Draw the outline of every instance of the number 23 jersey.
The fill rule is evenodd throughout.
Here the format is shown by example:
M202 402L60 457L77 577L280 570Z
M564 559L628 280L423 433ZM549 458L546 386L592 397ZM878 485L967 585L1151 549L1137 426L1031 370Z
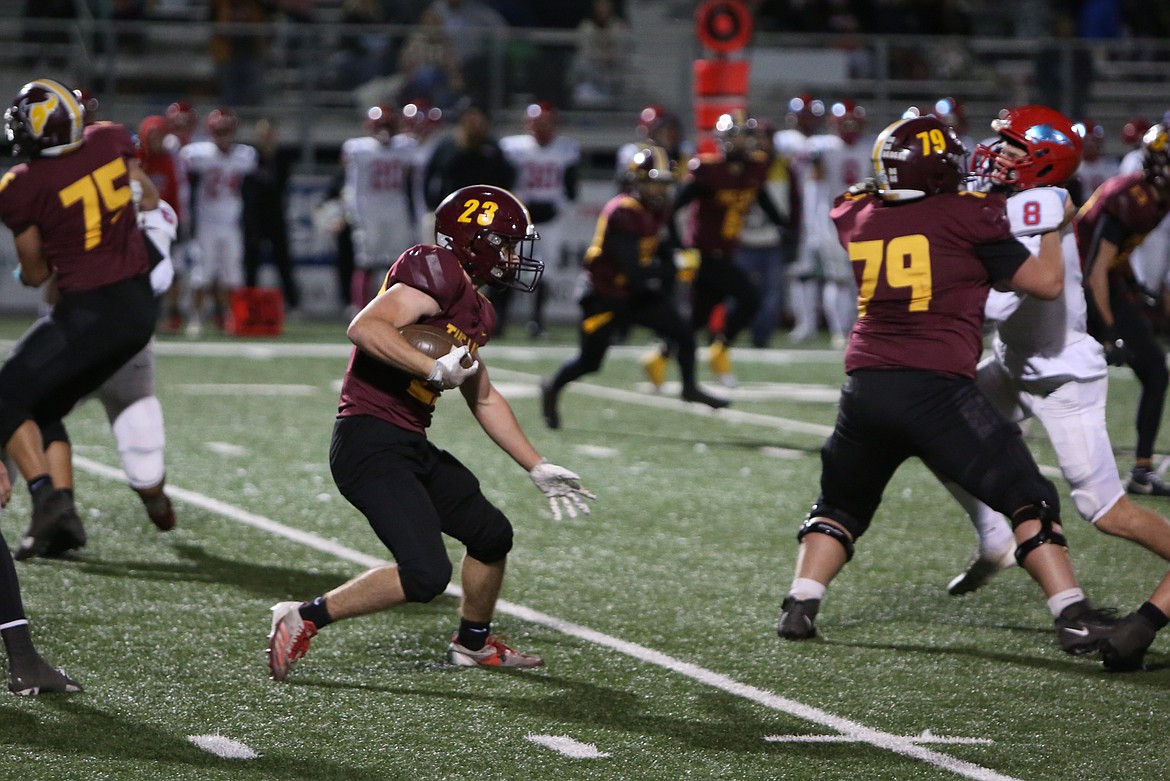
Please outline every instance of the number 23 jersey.
M127 161L135 158L135 148L128 129L116 123L98 123L85 128L84 143L74 151L63 156L38 158L14 167L0 179L0 219L17 235L34 225L39 229L45 257L55 273L59 289L66 293L90 290L148 272L148 261L131 200Z
M1030 254L1012 235L1002 194L958 192L940 194L897 204L886 203L871 195L838 197L831 214L841 242L849 254L859 292L859 319L851 334L845 357L845 370L911 368L973 378L982 349L984 306L991 285L1011 278Z

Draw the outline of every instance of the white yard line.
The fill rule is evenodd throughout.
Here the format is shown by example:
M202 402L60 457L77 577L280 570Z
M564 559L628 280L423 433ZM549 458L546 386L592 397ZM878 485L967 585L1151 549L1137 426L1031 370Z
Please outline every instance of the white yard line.
M980 781L1020 781L1012 777L920 746L915 739L886 733L756 687L641 645L623 640L512 602L501 600L497 607L498 612L553 629L593 644L607 648L645 663L652 664L775 711L787 714L833 730L850 739L930 764L963 777ZM168 492L172 497L241 523L364 567L382 566L389 562L302 530L294 528L200 493L169 484ZM75 454L74 463L76 468L101 477L123 481L123 471ZM451 584L446 593L458 599L462 590Z

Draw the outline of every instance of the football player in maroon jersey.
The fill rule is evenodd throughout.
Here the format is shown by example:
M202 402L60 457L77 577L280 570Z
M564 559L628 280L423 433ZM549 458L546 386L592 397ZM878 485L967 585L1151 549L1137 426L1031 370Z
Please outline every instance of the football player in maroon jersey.
M1058 229L1042 235L1038 256L1033 256L1012 236L1002 194L959 191L965 177L966 151L953 131L935 116L898 119L880 134L874 147L875 178L839 196L832 213L843 245L848 249L859 290L859 320L850 335L845 354L846 383L842 391L836 427L822 448L821 493L797 535L800 542L795 575L776 626L780 637L797 641L816 635L814 621L828 585L852 556L855 541L867 530L890 478L905 459L916 456L937 474L956 483L1011 519L1019 562L1045 591L1062 647L1071 654L1098 650L1117 620L1090 607L1077 582L1060 525L1058 493L1040 473L1016 425L1003 418L975 385L976 365L981 353L984 302L992 285L1051 300L1063 293L1063 268Z
M1147 130L1142 147L1142 171L1113 177L1100 186L1079 211L1076 220L1078 246L1085 271L1090 333L1104 343L1109 364L1131 366L1141 385L1136 418L1137 440L1134 463L1126 488L1130 493L1170 497L1170 487L1152 470L1152 456L1170 380L1165 354L1142 310L1141 298L1144 294L1128 261L1130 254L1170 211L1170 125L1159 123Z
M86 537L69 491L53 485L45 447L68 438L61 418L83 397L92 392L150 341L158 309L148 280L149 260L133 209L158 207L158 190L141 169L130 131L114 122L85 125L85 111L74 92L59 82L43 78L23 85L5 112L6 132L17 154L30 158L0 178L0 218L14 234L21 282L36 287L53 277L60 296L51 313L33 324L0 367L0 441L29 486L33 507L31 524L15 555L19 559L63 552L85 545ZM52 670L32 648L6 546L0 544L0 582L0 632L9 646L10 688L21 693L80 690L64 673ZM14 653L9 637L13 632L23 634Z
M535 667L544 663L540 657L515 651L489 632L512 541L512 524L484 495L474 474L451 454L431 444L426 434L439 393L457 386L484 432L525 470L549 501L554 519L589 511L583 498L593 498L573 472L542 459L527 439L508 404L477 360L465 366L460 362L486 344L495 325L496 311L476 287L484 284L533 291L544 269L530 254L536 234L526 207L508 191L490 185L474 185L456 190L441 202L435 213L436 243L415 245L401 254L389 271L381 291L350 323L347 334L355 346L343 384L330 450L331 471L341 493L363 513L397 564L377 567L307 603L283 602L273 606L268 656L272 678L282 681L319 629L335 621L384 610L409 602L428 602L444 592L453 573L442 535L457 538L466 548L461 569L462 596L459 627L448 646L448 660L459 666ZM461 345L436 360L414 347L398 330L415 322L441 327Z
M661 241L675 179L675 166L663 147L649 147L634 155L629 164L623 190L602 208L592 245L585 253L586 288L580 298L582 318L579 328L580 351L564 362L553 377L542 384L542 414L550 429L561 427L557 403L561 388L582 376L598 371L616 334L625 332L632 324L650 328L661 338L677 346L676 353L682 379L681 399L719 408L727 406L728 401L709 395L698 386L695 377L695 347L693 333L670 297L670 281L675 272L670 243Z
M787 228L791 220L782 216L765 187L770 162L767 154L755 146L755 120L736 112L720 116L714 129L719 151L713 154L699 154L688 163L688 172L674 206L675 211L690 207L684 245L699 250L700 262L692 285L691 327L695 331L706 328L716 306L730 300L721 332L713 334L707 360L719 381L730 388L735 385L730 356L730 346L742 330L753 322L760 305L760 294L749 275L733 262L747 211L754 204L758 203L772 223Z

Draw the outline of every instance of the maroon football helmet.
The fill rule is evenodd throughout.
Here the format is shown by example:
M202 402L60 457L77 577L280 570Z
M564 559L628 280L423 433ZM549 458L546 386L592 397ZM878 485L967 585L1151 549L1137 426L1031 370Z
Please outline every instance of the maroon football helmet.
M1059 185L1072 178L1081 162L1082 139L1070 120L1061 113L1046 106L1030 105L1001 111L998 119L992 121L991 126L1001 139L1001 143L977 145L972 161L972 168L985 174L993 183L1021 190L1047 185ZM1022 156L1011 156L1003 152L1003 145L1010 145L1023 152Z
M1160 122L1150 127L1143 136L1141 150L1142 164L1147 179L1163 190L1170 187L1170 125L1165 122Z
M527 208L510 191L490 185L472 185L453 192L442 201L435 212L436 243L454 253L475 283L530 292L539 284L545 265L533 257L534 243L539 237Z
M724 156L729 160L743 160L756 146L756 136L755 132L757 121L753 118L748 117L742 109L737 109L728 113L722 114L718 117L714 127L714 136Z
M964 168L966 151L953 130L936 117L930 115L899 119L888 126L876 138L873 154L877 192L884 200L905 201L932 195L957 191L966 175Z
M17 94L5 113L6 135L16 153L34 158L60 156L75 150L83 143L84 123L84 109L72 90L58 82L48 78L26 83Z
M672 198L672 191L677 179L676 165L664 148L656 146L640 149L631 159L627 166L623 176L629 193L649 211L661 214Z

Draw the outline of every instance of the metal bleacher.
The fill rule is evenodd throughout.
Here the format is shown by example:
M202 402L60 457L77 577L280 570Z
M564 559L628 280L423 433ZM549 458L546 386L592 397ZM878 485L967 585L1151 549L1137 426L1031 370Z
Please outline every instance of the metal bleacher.
M853 98L867 107L876 124L899 115L906 107L949 95L963 100L977 128L1003 107L1044 98L1070 113L1075 105L1104 126L1113 140L1126 118L1138 114L1157 120L1170 105L1166 74L1170 56L1170 41L1134 40L1090 43L1067 39L885 37L855 36L846 47L835 36L757 34L747 54L753 63L749 105L753 113L781 120L788 97L808 91L828 99ZM18 1L0 0L0 90L12 93L28 78L44 75L89 87L101 100L104 117L133 124L178 98L191 99L203 114L218 103L209 44L213 31L200 0L176 0L155 4L155 16L139 22L114 23L90 18L62 21L21 19ZM650 102L665 104L690 117L691 62L702 56L685 3L648 0L628 5L634 41L621 93L608 103L576 106L569 97L564 70L577 41L573 30L510 28L495 32L495 54L487 67L488 97L500 134L517 131L524 103L534 98L554 101L562 107L567 132L580 139L589 159L602 172L614 149L630 137L638 108ZM327 64L344 34L382 35L400 42L413 28L341 25L338 0L320 0L313 23L277 20L258 29L268 40L263 103L237 108L244 119L273 114L281 123L284 141L301 148L303 166L331 164L337 146L360 129L360 113L378 93L377 84L357 88L332 82ZM1069 76L1054 90L1037 83L1038 59L1051 58L1049 71ZM1087 61L1093 64L1090 84L1075 67Z

